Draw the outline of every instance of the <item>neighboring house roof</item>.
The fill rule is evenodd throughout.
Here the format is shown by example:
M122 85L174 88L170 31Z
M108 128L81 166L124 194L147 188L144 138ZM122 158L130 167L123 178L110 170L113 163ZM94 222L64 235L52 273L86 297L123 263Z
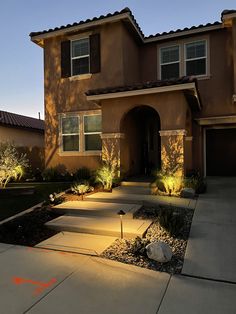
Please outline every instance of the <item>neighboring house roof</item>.
M164 40L170 37L184 36L191 32L196 33L203 32L214 29L221 28L222 24L221 22L208 23L204 25L193 26L188 28L187 27L183 29L172 30L168 32L159 33L145 37L140 27L134 17L131 10L128 8L124 8L123 10L112 13L106 14L108 15L103 15L71 24L65 25L51 29L35 32L30 32L31 39L40 45L41 45L39 38L41 39L47 36L55 36L60 34L63 32L67 32L74 31L78 30L78 27L87 26L89 27L94 25L99 22L105 22L112 18L116 17L124 20L129 22L141 39L144 43L146 42ZM223 15L229 13L227 12L233 13L231 12L235 10L226 10L222 12Z
M34 131L36 131L42 133L44 132L44 124L45 126L44 120L42 120L17 114L4 111L1 111L0 109L0 125L4 125L4 126L17 128L28 129Z
M122 92L130 91L134 91L143 89L147 89L159 87L163 87L182 84L190 83L194 83L197 84L197 79L193 77L188 77L186 76L181 78L168 80L159 80L150 82L146 82L137 84L122 86L115 87L99 88L101 89L88 90L86 93L87 96L99 95L104 94Z

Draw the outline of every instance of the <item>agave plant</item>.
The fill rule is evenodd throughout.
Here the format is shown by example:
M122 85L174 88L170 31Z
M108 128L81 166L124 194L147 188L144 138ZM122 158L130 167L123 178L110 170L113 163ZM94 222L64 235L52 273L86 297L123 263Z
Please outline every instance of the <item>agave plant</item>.
M91 186L90 186L88 181L83 181L85 182L78 182L74 183L71 187L71 191L75 194L82 195L82 199L83 199L83 195L88 192L91 192L95 189Z

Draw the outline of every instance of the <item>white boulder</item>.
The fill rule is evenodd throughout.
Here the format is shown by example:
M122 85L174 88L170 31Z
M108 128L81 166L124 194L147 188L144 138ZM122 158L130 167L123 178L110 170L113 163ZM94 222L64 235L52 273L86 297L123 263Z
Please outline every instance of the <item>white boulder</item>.
M160 262L164 263L170 261L172 257L172 251L169 245L164 242L159 241L157 242L153 242L147 245L146 248L147 254L149 258L154 260Z

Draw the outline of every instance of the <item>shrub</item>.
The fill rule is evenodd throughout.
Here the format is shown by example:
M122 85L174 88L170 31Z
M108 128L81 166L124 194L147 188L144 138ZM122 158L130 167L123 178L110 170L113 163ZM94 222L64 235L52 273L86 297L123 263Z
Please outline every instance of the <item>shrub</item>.
M182 214L181 216L181 213L176 211L170 207L171 208L161 208L159 215L159 222L162 227L173 237L174 236L178 236L181 232L184 226L184 218Z
M47 168L43 171L42 176L44 181L52 182L63 181L72 181L73 177L67 170L65 166L61 164L56 165L58 166Z
M165 173L163 171L159 171L157 174L156 184L159 190L160 190L171 196L172 195L178 195L183 187L184 183L183 184L183 179L181 176L177 176Z
M5 188L7 184L8 184L10 180L20 180L24 172L24 169L28 167L28 161L25 154L19 154L14 146L8 143L5 143L0 145L0 186L1 188Z
M90 192L94 190L95 189L91 186L90 185L88 181L82 181L80 182L75 182L71 187L71 191L75 194L82 195L88 192Z
M74 179L77 181L86 180L86 181L90 181L92 176L91 170L86 167L82 167L75 171L74 175Z
M206 183L204 179L200 174L199 172L194 172L191 177L185 178L184 182L184 186L187 188L191 188L194 189L197 194L205 193L206 189Z
M146 256L146 246L151 242L145 238L143 239L138 236L134 239L130 240L129 245L129 250L128 248L129 253L130 253L137 256L137 255L141 255Z
M115 179L116 175L116 169L113 168L108 165L103 165L102 167L97 170L96 175L96 182L97 182L101 183L104 188L104 189L109 190L113 189L112 188L113 180Z

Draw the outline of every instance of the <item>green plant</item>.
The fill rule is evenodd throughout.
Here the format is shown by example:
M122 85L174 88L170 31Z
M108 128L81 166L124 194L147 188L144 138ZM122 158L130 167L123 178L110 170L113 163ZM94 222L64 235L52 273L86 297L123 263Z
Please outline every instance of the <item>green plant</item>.
M178 195L183 187L184 184L182 176L177 176L166 173L163 171L159 171L157 174L156 184L159 190L160 190L171 196L172 195Z
M42 175L44 181L51 182L70 181L72 181L73 177L67 170L65 166L62 164L58 164L57 166L53 167L46 168L43 172Z
M103 165L102 167L97 170L96 175L96 182L97 182L101 183L106 190L111 190L112 188L113 181L116 176L116 169L113 168L108 165Z
M95 189L91 186L90 185L88 181L83 181L79 182L75 182L71 187L71 191L75 194L83 195L84 194L88 192L90 192L94 190Z
M86 167L82 167L78 169L74 172L73 176L74 174L74 178L76 181L87 180L85 181L90 181L90 180L92 176L90 169L89 169Z
M141 255L146 256L146 247L150 242L150 241L144 238L143 239L138 236L138 237L129 241L129 250L128 248L129 253L130 253L137 256L137 255Z
M20 180L24 172L24 169L28 167L28 161L25 154L19 154L16 149L13 145L8 143L5 143L0 145L0 186L1 188L5 188L7 184L8 184L10 180Z
M184 187L189 188L190 188L194 189L197 194L205 193L206 189L206 183L204 179L200 174L201 173L197 172L191 176L184 179Z
M159 215L159 222L162 227L171 235L169 236L178 236L181 232L184 226L184 216L179 212L174 210L174 209L170 207L168 208L161 208Z

